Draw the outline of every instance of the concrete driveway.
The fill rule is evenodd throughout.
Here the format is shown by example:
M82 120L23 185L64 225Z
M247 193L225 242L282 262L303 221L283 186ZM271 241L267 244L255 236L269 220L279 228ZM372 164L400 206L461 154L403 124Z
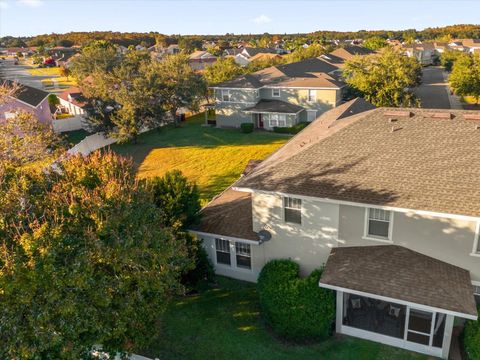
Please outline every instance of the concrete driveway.
M451 107L448 92L448 83L444 81L443 72L443 68L439 67L427 67L422 69L422 84L413 91L420 99L422 108L445 109L450 109Z
M44 90L41 80L44 79L50 78L53 76L34 76L29 73L28 70L33 68L26 65L14 65L14 60L10 59L5 60L0 60L0 77L9 80L13 80L25 85L38 88Z

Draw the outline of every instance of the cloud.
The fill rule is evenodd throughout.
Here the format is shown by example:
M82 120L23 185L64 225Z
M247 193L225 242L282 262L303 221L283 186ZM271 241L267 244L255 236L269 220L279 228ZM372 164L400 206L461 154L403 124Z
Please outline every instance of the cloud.
M272 19L267 16L263 14L261 14L261 15L253 19L253 22L257 24L266 24L272 22Z
M29 7L36 8L41 6L42 4L43 6L43 1L41 0L18 0L17 2L22 5Z

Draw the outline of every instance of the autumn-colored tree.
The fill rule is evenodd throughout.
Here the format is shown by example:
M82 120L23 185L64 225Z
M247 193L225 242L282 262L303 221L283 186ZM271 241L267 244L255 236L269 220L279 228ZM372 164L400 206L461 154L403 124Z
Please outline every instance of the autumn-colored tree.
M467 54L461 54L456 60L453 65L453 68L449 80L451 86L458 95L465 96L473 96L478 104L480 97L480 54L475 54L471 55Z
M414 106L419 103L412 92L407 90L419 85L421 78L421 67L417 60L413 58L406 57L392 49L387 49L381 54L375 54L362 57L358 56L346 62L344 70L344 77L348 85L363 96L366 100L377 106L391 106L395 107L406 106Z
M129 351L146 346L155 334L156 321L165 309L171 297L184 291L180 283L181 275L192 266L184 240L162 225L159 208L155 205L152 194L136 179L132 162L110 153L96 152L87 157L71 157L59 163L55 169L34 172L0 163L0 270L0 317L1 321L0 342L0 358L21 359L84 359L94 344L102 344L105 351L111 353Z

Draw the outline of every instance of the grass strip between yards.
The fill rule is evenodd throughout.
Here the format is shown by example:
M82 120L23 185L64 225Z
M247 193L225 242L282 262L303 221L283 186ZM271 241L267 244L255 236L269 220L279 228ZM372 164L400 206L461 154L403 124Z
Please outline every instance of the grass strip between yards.
M159 335L150 348L136 353L154 358L167 359L297 359L359 360L383 359L387 360L428 359L428 357L393 347L349 337L333 337L326 341L316 344L300 345L286 344L277 339L265 328L260 315L256 285L222 277L217 277L219 287L206 290L197 295L184 297L173 302L159 323Z
M220 129L200 126L204 123L204 113L189 118L179 129L168 126L159 130L154 130L139 136L137 144L115 144L110 147L120 155L132 156L138 167L138 177L143 178L163 175L167 171L178 169L191 180L196 182L200 189L203 204L222 191L238 179L250 159L263 159L276 150L288 140L288 136L281 135L264 132L256 132L248 134L241 133L240 129Z

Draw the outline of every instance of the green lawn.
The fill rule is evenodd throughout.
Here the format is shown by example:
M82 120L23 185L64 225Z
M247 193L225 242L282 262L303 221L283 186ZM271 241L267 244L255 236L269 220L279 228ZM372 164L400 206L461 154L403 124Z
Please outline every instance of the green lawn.
M142 178L163 175L167 170L180 169L185 175L198 184L201 192L203 204L238 179L249 159L263 159L277 149L287 141L290 137L281 135L263 132L256 132L248 134L241 133L239 129L219 129L201 126L204 121L204 115L200 114L190 118L179 128L167 127L160 130L154 130L139 136L137 145L132 143L110 146L113 150L122 155L132 156L138 167L138 177Z
M47 67L43 68L33 68L27 71L32 75L39 76L60 76L60 67Z
M71 146L73 146L77 144L87 136L90 134L87 131L83 130L74 130L76 131L72 131L66 132L62 134L66 139Z
M376 359L395 360L406 359L428 359L427 357L392 347L348 337L332 338L322 343L307 345L297 345L285 344L278 340L264 327L260 314L255 285L218 276L219 287L207 290L199 295L186 297L173 302L163 319L160 321L158 338L148 350L135 352L143 355L163 359L294 359L302 360L309 359L367 360Z

